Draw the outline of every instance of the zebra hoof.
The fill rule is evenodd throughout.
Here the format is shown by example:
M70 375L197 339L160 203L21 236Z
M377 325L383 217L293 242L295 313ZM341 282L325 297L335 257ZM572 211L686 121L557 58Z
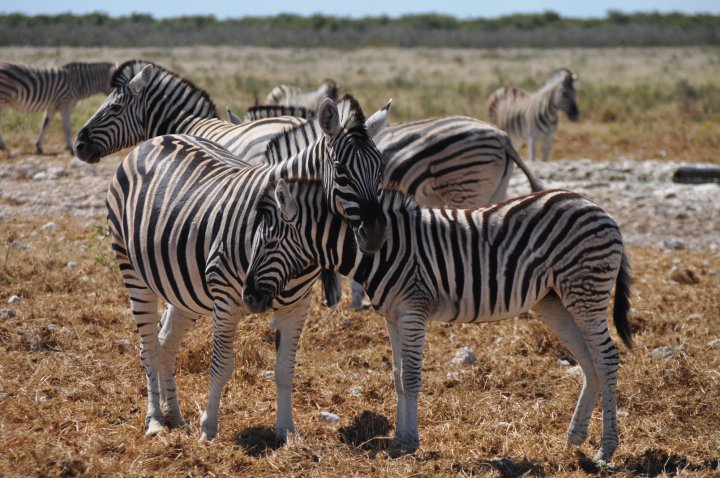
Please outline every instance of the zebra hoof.
M165 429L160 419L155 417L146 417L146 429L145 436L148 437L154 436L164 431Z
M44 151L42 147L36 145L36 153L40 155L44 154Z

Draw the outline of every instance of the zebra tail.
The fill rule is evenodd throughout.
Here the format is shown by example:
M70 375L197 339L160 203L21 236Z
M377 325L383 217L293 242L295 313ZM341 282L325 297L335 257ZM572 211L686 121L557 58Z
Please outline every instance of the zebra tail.
M523 171L527 178L530 184L532 192L536 192L544 190L545 188L544 184L534 176L534 175L524 162L515 148L513 147L509 137L506 136L506 149L509 153L512 159L519 168Z
M632 282L631 269L627 255L624 251L622 255L621 265L616 282L615 289L615 298L613 312L613 318L615 326L622 340L628 349L632 350L632 343L631 332L627 316L630 310L630 287Z
M321 272L321 281L322 281L325 299L325 305L329 307L334 307L339 303L342 297L342 287L339 274L331 270L323 269Z

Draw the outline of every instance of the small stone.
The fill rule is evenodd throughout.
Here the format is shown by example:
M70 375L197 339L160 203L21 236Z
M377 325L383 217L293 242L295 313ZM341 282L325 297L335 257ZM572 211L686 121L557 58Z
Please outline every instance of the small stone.
M12 396L8 393L0 393L0 399L10 398L8 397Z
M685 245L684 241L678 238L667 238L662 241L662 245L665 249L672 250L681 250L685 249Z
M12 295L8 300L7 302L10 304L14 304L18 303L22 300L21 297L20 297L16 295Z
M459 366L462 365L471 365L477 362L477 358L475 353L471 347L463 347L457 350L453 358L450 362L453 365Z
M663 346L654 349L651 351L651 355L657 358L668 359L673 357L677 355L688 355L680 346Z
M351 327L352 325L352 321L348 319L344 319L338 325L340 329L347 329Z
M348 389L348 394L353 397L358 397L358 398L363 396L363 392L361 387L357 386L353 386Z
M52 398L48 396L41 396L43 397L39 397L38 400L40 402L48 402L52 400Z
M30 249L30 246L17 240L14 240L11 244L13 248L14 248L21 250L26 251Z
M6 214L2 213L4 214L0 214L0 222L7 222L12 220L10 219L12 219L10 215Z
M498 423L497 421L497 426L500 427L505 428L509 428L511 425L511 423L503 421L499 421Z
M558 363L562 366L570 367L571 365L571 364L568 360L564 359L560 359L559 358Z
M58 227L53 221L47 223L42 226L42 229L48 231L55 231L59 228Z
M325 422L329 423L336 424L340 423L340 418L338 415L328 412L321 412L320 415L320 419Z
M714 339L710 341L709 341L707 345L712 348L720 348L720 338L716 339Z
M17 315L15 310L11 309L0 309L0 319L13 318Z
M68 261L66 265L67 268L73 268L77 267L77 263L73 261Z
M261 374L264 379L270 380L274 379L275 375L275 372L271 370L265 370L267 371L263 371L262 374Z

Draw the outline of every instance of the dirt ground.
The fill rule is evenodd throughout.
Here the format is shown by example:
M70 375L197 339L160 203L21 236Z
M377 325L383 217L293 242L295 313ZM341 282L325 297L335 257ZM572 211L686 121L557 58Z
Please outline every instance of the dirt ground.
M273 335L266 315L243 319L236 342L236 370L223 396L218 439L211 443L198 443L198 422L207 398L211 332L209 320L199 322L183 344L177 371L181 405L191 430L174 430L154 438L144 438L145 381L138 357L138 341L105 233L104 193L121 156L111 157L92 167L72 160L66 155L46 156L21 155L0 161L0 390L0 476L589 476L719 476L720 464L720 184L678 185L669 181L677 163L571 160L531 165L547 186L580 190L609 211L623 227L635 275L630 319L635 341L634 353L623 349L619 388L619 428L621 441L612 469L596 470L590 461L600 438L600 410L596 407L588 443L577 449L565 449L565 432L583 380L555 339L538 321L520 317L495 324L453 326L434 323L429 326L420 407L421 447L416 455L391 460L384 451L392 433L395 403L389 345L382 318L371 312L350 312L346 302L331 310L320 306L318 293L300 345L293 403L299 434L280 448L270 439L275 410ZM472 346L479 359L474 365L459 367L448 364L457 349ZM527 191L526 181L516 173L510 190L517 194ZM339 415L339 425L321 421L325 411ZM16 294L20 302L7 303Z

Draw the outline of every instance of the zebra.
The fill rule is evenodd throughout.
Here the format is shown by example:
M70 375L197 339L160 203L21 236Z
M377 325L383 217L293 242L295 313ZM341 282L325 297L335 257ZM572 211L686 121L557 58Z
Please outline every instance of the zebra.
M213 315L215 341L211 365L211 385L207 407L201 419L202 439L214 439L218 426L218 411L222 390L233 369L233 342L240 314L245 314L241 295L255 223L257 201L269 183L279 179L297 177L322 178L329 211L347 220L356 237L356 247L365 252L376 251L385 237L384 217L378 209L380 155L370 138L384 123L384 115L374 115L366 121L357 101L345 102L338 111L331 99L321 103L318 116L323 135L301 152L276 165L250 166L217 144L202 138L183 135L166 135L151 139L134 148L118 168L107 194L108 219L112 246L130 298L131 309L141 340L141 360L147 375L148 399L145 434L153 435L161 430L165 420L171 428L184 425L177 398L174 371L175 357L182 338L199 315ZM296 315L303 321L309 310L309 289L320 270L310 267L276 302L278 310L273 320L277 330L276 341L281 344L294 340ZM275 429L278 439L284 440L294 429L291 405L291 387L294 364L281 354L277 361L278 414ZM164 299L168 305L158 330L157 317L158 298ZM282 154L281 137L269 145L268 154Z
M603 209L576 193L560 190L541 191L479 209L424 208L396 191L384 191L381 203L389 233L381 249L373 255L360 254L337 216L325 214L325 200L315 180L289 182L281 181L267 190L258 212L262 219L253 241L253 250L243 292L244 303L254 312L266 310L291 277L309 266L328 267L361 283L369 295L376 311L385 317L392 347L394 380L398 400L395 434L391 454L412 453L419 447L417 411L421 379L422 356L427 322L433 320L452 322L488 322L512 317L533 308L577 360L586 378L568 430L568 445L581 444L588 436L588 427L597 396L602 391L603 423L601 445L595 461L608 463L617 446L616 391L619 355L608 330L606 312L615 283L614 323L626 347L633 347L628 321L630 285L630 269L618 224ZM282 344L278 354L288 354Z
M517 165L525 174L534 193L545 188L525 164L511 143L509 136L503 131L489 124L470 117L460 116L450 116L388 125L373 139L384 157L383 186L393 188L413 197L417 203L430 207L478 208L505 199L513 165ZM338 303L341 297L340 279L330 272L323 272L327 305ZM352 298L350 307L356 309L363 308L363 292L357 283L351 283ZM313 133L307 125L308 132L299 138L312 137Z
M285 106L263 105L249 107L242 119L228 108L227 111L229 122L233 124L240 124L251 121L255 121L261 119L283 116L291 116L311 120L315 118L316 109L311 109L299 106Z
M102 105L80 130L75 141L76 154L81 160L95 164L103 157L156 136L167 134L187 134L202 137L218 143L240 158L252 163L262 161L268 142L283 131L305 122L301 119L287 116L265 119L239 125L232 125L219 119L215 105L207 93L188 80L154 63L142 60L130 60L120 65L111 79L112 90Z
M579 117L579 111L576 101L576 91L573 83L578 80L578 76L566 68L561 68L550 75L541 89L532 94L514 86L508 86L497 89L489 96L487 109L489 120L509 133L516 147L520 146L524 141L528 140L529 157L532 162L535 158L535 148L539 140L543 139L543 161L548 161L550 149L554 141L554 135L558 125L558 109L564 111L570 121L577 121Z
M72 110L78 101L98 93L108 94L110 90L110 79L115 69L115 64L103 62L84 63L80 62L69 63L60 67L40 68L22 64L0 62L0 109L6 106L28 112L45 111L36 145L37 154L43 154L43 146L46 133L55 113L60 111L67 149L73 154L70 119ZM0 149L6 149L6 144L0 134Z
M315 91L304 91L297 87L283 84L274 88L270 91L265 99L265 105L273 105L301 107L311 111L315 111L319 102L326 98L337 100L339 93L340 85L332 79L326 79Z

